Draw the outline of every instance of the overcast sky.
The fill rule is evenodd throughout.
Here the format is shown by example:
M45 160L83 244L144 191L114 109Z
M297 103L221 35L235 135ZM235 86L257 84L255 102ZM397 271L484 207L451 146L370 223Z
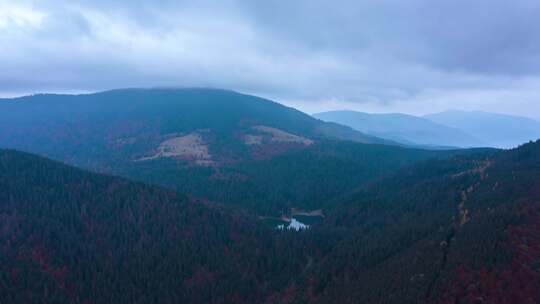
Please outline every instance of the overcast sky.
M267 97L311 113L331 109L349 109L380 112L402 112L420 114L448 109L481 110L517 114L540 118L540 0L406 0L240 0L154 1L0 0L0 97L42 92L86 92L125 87L202 86L231 89Z

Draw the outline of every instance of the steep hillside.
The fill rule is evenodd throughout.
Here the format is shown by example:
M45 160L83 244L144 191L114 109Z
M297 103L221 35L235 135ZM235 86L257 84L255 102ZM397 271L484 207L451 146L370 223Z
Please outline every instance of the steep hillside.
M464 151L450 151L440 152L406 149L398 146L363 144L357 142L386 142L333 123L325 123L293 109L259 98L227 91L204 89L130 89L83 95L38 95L0 102L0 146L39 154L90 170L119 175L162 186L223 203L239 205L263 215L280 215L289 212L291 208L320 209L332 197L349 191L359 184L403 166L428 158L440 158Z
M540 122L524 117L476 111L472 112L460 111L448 111L444 112L423 116L426 118L440 124L459 129L480 139L491 147L504 148L512 148L532 140L536 140L540 138Z
M535 303L540 301L537 287L540 283L540 153L540 141L507 152L483 153L471 156L463 156L441 161L430 161L401 170L392 176L363 187L334 207L321 230L334 230L343 237L304 280L308 282L304 298L316 303L340 302L345 303Z
M257 158L259 150L266 150L270 154L308 146L320 139L340 139L344 133L347 139L365 143L385 143L385 141L356 132L342 126L324 123L296 110L265 99L224 90L208 89L124 89L84 95L37 95L0 101L0 146L29 151L90 168L100 168L118 162L142 162L155 159L178 158L200 165L214 165L246 159Z
M365 113L352 111L332 111L315 114L313 116L322 120L342 124L364 133L409 145L416 145L440 147L478 147L487 145L480 140L458 129L439 124L426 119L410 115L396 113L388 114Z
M287 232L270 231L238 212L194 201L182 195L117 178L89 173L38 157L19 152L0 150L0 303L248 303L263 302L287 286L292 277L302 269L307 262L293 242L287 242Z

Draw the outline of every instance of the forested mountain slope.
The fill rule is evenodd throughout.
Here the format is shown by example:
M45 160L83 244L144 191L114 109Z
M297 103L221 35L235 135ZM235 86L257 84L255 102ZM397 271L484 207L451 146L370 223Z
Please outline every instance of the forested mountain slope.
M319 139L346 139L366 143L390 143L373 137L364 135L347 127L322 122L296 110L265 99L224 90L223 89L126 89L79 95L62 95L46 94L0 100L0 145L38 153L56 159L91 168L101 168L119 162L148 161L154 159L178 158L201 165L218 164L259 157L259 150L273 150L277 152L296 147L307 147Z
M238 210L198 201L163 189L108 176L93 174L25 153L1 150L0 158L0 302L97 303L107 302L124 303L165 302L204 303L479 303L534 303L540 301L537 287L540 283L540 141L509 151L486 151L439 160L429 160L402 169L393 174L361 186L351 194L332 200L323 222L306 231L296 232L270 229Z
M291 208L318 209L333 197L349 191L361 183L406 165L429 158L441 158L464 151L432 151L414 150L392 145L374 145L389 142L365 135L346 127L323 122L303 113L268 100L229 91L209 89L129 89L82 95L39 95L0 101L0 146L39 154L90 170L123 176L189 193L215 201L242 206L263 215L287 213Z
M19 152L0 150L0 303L253 303L263 301L286 287L293 276L303 268L308 261L298 254L294 242L287 242L287 232L275 233L237 212L194 201L185 196L161 189L112 177L88 173L62 164Z
M400 168L427 159L441 159L457 154L473 153L480 150L469 150L435 151L412 149L383 145L369 145L340 141L324 141L305 149L288 151L267 159L255 160L224 165L219 167L183 166L175 160L157 160L152 162L120 167L115 173L142 181L167 187L219 202L237 205L254 211L262 215L278 215L288 213L291 208L312 209L324 208L334 198L350 191L359 185Z
M321 230L334 230L343 237L305 279L307 283L305 298L315 303L496 303L536 303L540 301L540 266L540 142L528 144L514 150L457 157L446 160L430 161L401 170L390 177L363 187L334 207Z

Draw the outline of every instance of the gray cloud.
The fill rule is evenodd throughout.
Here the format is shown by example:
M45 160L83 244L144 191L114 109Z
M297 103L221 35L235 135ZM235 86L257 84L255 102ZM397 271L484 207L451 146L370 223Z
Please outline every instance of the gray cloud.
M410 0L325 1L321 0L267 1L230 0L144 1L13 1L0 0L0 95L45 91L88 91L131 86L208 86L229 88L274 98L310 111L348 107L363 110L421 113L449 108L480 109L540 116L540 106L536 89L540 83L540 38L536 29L540 28L540 2L533 0L508 1L504 0L448 1Z

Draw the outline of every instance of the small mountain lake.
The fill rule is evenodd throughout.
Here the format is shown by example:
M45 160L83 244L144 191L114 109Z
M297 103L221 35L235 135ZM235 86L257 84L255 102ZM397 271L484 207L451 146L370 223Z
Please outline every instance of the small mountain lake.
M291 217L282 216L281 218L275 217L261 217L261 219L264 223L273 228L280 229L293 229L297 231L307 229L311 226L316 224L322 222L324 216L318 215L314 215L296 214Z
M310 226L305 224L301 222L300 222L294 218L292 218L290 222L286 224L282 224L277 226L276 228L279 229L285 229L285 228L290 230L293 229L297 231L298 231L310 228L308 227Z

